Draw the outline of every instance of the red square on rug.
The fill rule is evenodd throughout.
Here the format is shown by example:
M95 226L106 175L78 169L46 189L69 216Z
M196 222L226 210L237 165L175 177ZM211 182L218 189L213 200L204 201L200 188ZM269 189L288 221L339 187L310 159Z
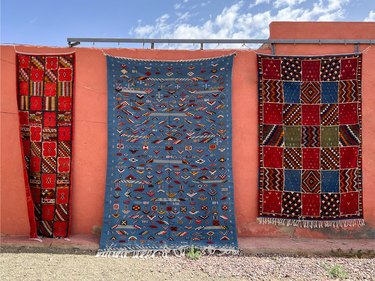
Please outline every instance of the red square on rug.
M319 169L320 167L320 148L302 148L302 157L303 169Z
M44 88L44 92L45 96L56 96L56 84L54 83L45 83Z
M58 110L61 111L70 111L71 109L71 98L69 97L59 97L58 100Z
M263 211L266 213L280 214L282 210L282 192L280 191L270 191L264 190L263 193Z
M30 74L30 80L36 82L42 82L43 80L44 75L44 71L42 69L38 69L32 68Z
M266 146L268 147L263 147L263 161L264 167L273 168L282 168L283 160L283 148L279 147L272 147Z
M30 171L33 172L40 172L41 170L41 158L39 157L31 157L30 162Z
M58 130L58 140L61 141L70 141L71 137L71 128L69 127L59 127Z
M26 95L26 97L29 93L29 86L28 82L20 82L19 85L19 91L20 95Z
M47 189L51 188L55 188L56 178L56 174L42 174L42 188Z
M320 105L309 105L303 104L302 107L302 125L320 125Z
M303 216L312 217L319 217L320 215L320 195L318 194L302 194L302 214Z
M54 218L54 205L42 205L42 220L52 221Z
M53 235L56 237L63 237L67 236L68 222L62 221L56 221L54 222L54 226Z
M56 157L57 155L57 143L55 142L43 142L42 145L42 153L43 157Z
M345 104L339 104L339 122L341 125L346 124L357 124L358 122L358 108L357 103L347 103Z
M18 64L20 68L28 68L30 63L30 56L26 55L19 55L18 58Z
M264 113L263 120L265 124L282 124L283 122L283 106L282 104L270 103L264 103Z
M45 112L44 115L44 126L51 127L55 127L56 125L56 113L54 112Z
M30 129L30 137L31 141L35 142L39 142L41 141L41 137L42 129L40 126L31 126Z
M263 77L266 79L280 79L281 75L281 70L280 65L281 67L281 62L280 60L272 59L262 59L262 65Z
M340 79L343 80L352 79L356 79L357 71L357 59L342 59L341 62L341 66Z
M345 215L351 215L358 214L358 204L359 200L358 196L358 192L351 192L349 193L345 193L341 194L340 214Z
M320 60L303 60L302 63L302 81L319 81L320 79Z
M58 172L61 173L66 173L70 172L70 158L66 157L58 157L57 163L58 167Z
M69 198L69 189L67 188L59 188L57 191L56 199L56 203L59 204L68 204Z
M34 97L30 97L30 110L42 110L42 97L36 96L32 96Z
M340 168L343 169L353 168L357 168L358 164L358 147L340 147Z
M52 70L56 70L58 66L58 58L56 57L47 57L46 60L46 69Z
M29 113L27 112L20 111L19 114L20 125L25 125L25 126L29 125Z

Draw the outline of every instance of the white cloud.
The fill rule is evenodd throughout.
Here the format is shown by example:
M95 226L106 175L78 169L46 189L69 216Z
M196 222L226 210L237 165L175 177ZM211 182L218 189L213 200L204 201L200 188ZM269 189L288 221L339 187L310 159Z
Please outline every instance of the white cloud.
M251 8L258 5L263 4L269 4L270 2L270 0L256 0L255 2L249 5L249 8Z
M206 38L210 39L249 38L267 38L269 35L269 24L273 21L332 21L342 19L345 14L345 7L350 0L315 0L309 7L300 4L306 0L276 0L272 5L280 5L278 9L268 10L256 13L248 12L244 7L244 1L240 1L230 6L226 7L219 13L211 16L203 22L195 21L195 25L186 21L193 16L187 12L185 13L180 12L176 13L177 17L174 21L167 13L156 19L154 24L140 24L132 30L136 37L163 38L178 38L195 39ZM371 11L367 19L370 20L375 17L375 12ZM262 2L266 3L269 0L256 0L256 2ZM181 45L177 48L186 48L188 45ZM232 45L228 47L239 47Z
M134 29L133 32L138 36L143 37L147 36L151 33L153 32L154 28L153 26L149 25L143 25L145 26L140 26Z
M371 10L368 15L364 20L365 21L375 21L375 11Z
M179 12L175 14L178 16L177 21L186 21L191 17L191 13L190 15L189 11L188 11L184 13L179 13Z
M179 9L181 8L182 4L181 3L178 3L174 4L174 9L178 10Z
M275 1L274 1L273 5L276 9L277 8L284 6L294 6L302 3L306 1L307 0L277 0Z

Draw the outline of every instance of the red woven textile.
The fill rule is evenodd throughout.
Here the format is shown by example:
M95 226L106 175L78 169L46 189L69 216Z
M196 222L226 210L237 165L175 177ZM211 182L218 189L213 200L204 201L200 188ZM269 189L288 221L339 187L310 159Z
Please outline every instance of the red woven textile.
M30 229L30 237L35 239L38 235L48 237L67 237L69 233L70 217L72 145L72 136L74 77L75 54L38 55L17 53L16 58L17 70L17 96L19 115L20 138L24 168L24 173Z
M363 225L362 190L362 167L361 152L362 148L361 99L361 54L348 55L305 57L297 57L258 55L259 87L259 143L260 147L259 168L259 222L266 223L306 227L333 227Z

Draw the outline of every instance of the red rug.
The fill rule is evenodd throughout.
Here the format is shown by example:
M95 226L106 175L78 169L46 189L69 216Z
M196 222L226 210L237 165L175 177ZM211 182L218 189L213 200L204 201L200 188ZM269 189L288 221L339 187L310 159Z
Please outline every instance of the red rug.
M17 67L17 95L19 115L21 145L24 167L24 173L30 229L30 237L35 239L38 235L46 237L67 237L69 233L70 215L72 132L74 77L74 68L75 54L46 55L36 54L24 54L18 53L16 57Z
M361 54L308 57L291 57L258 55L259 87L259 140L260 144L259 175L259 222L266 223L307 227L330 227L363 225L362 190L362 176L361 145L362 141L361 110Z

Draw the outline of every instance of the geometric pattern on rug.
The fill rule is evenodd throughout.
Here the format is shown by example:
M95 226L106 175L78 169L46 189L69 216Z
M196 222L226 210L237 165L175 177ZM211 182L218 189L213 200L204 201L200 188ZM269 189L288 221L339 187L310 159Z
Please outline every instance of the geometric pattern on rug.
M362 190L362 170L361 77L361 54L297 57L258 55L259 87L259 178L259 222L264 223L280 224L307 227L335 227L351 225L363 225Z
M67 237L69 233L70 218L71 169L73 105L75 54L62 54L50 55L37 54L36 55L17 53L16 59L17 73L17 98L19 117L20 138L21 142L28 213L30 226L30 237L35 238L39 235L46 237Z
M102 233L98 255L103 256L109 255L122 256L128 253L146 255L160 251L164 253L184 250L190 247L195 247L204 250L217 250L233 253L237 251L237 243L234 210L231 150L231 78L233 56L185 61L148 61L107 56L108 87L108 158L105 203ZM277 127L267 129L269 136L268 142L274 145L282 145L282 135ZM269 98L273 99L273 93L268 93ZM266 89L273 88L270 84Z

